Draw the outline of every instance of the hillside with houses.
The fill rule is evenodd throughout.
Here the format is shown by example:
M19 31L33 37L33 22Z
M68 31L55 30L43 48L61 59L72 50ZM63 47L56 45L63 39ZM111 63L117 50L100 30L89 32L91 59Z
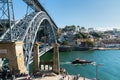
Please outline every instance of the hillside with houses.
M60 45L60 47L70 47L74 48L78 50L87 49L120 49L120 29L113 28L115 29L111 30L103 31L96 30L93 28L88 28L77 26L72 25L70 26L66 26L63 28L59 29L58 34L58 41Z

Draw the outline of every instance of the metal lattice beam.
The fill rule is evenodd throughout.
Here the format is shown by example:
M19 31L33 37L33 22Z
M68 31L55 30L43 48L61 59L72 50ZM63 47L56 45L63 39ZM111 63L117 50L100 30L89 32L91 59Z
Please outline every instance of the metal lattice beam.
M47 34L47 37L49 41L50 44L55 43L56 40L56 30L57 30L57 27L53 21L44 8L41 6L41 4L38 2L38 0L24 0L26 3L34 9L35 9L35 12L33 12L25 16L23 19L21 19L16 22L15 22L15 25L13 25L12 26L10 25L10 28L0 37L0 41L11 41L11 38L12 38L13 41L23 41L24 43L23 47L24 49L23 50L24 50L24 58L25 58L25 63L27 68L29 69L29 64L32 58L32 50L33 50L33 45L34 45L37 36L37 33L39 31L39 29L45 29L46 31L44 33L46 33ZM0 4L1 2L8 1L9 3L8 5L10 9L10 4L12 4L12 2L11 2L12 0L0 0ZM11 18L10 18L11 16L8 17L9 21L11 21ZM3 14L6 11L6 9L4 9L5 11L3 11ZM7 15L7 13L3 15ZM6 7L8 11L8 8ZM8 12L11 10L9 9L9 11ZM8 13L10 15L10 13ZM11 37L11 35L13 36ZM9 1L10 1L10 2ZM1 8L2 9L2 8Z
M48 36L48 40L51 40L51 45L53 42L54 44L56 39L54 31L56 29L52 28L54 27L48 16L47 16L45 12L41 11L41 12L34 13L36 12L34 12L30 14L27 16L26 16L22 19L15 24L17 25L12 26L12 32L13 40L16 41L23 41L24 43L24 49L25 63L28 69L29 67L29 63L32 56L32 51L34 43L36 39L37 33L39 29L40 28L42 23L45 21L49 22L47 23L45 23L43 27L45 27L47 30L47 34L49 34ZM2 36L1 40L4 41L10 41L10 30L9 30L3 35L5 36Z
M37 12L41 11L41 7L38 1L39 0L23 0L26 4L27 2L27 6L28 5L32 8Z
M24 2L37 12L42 11L44 11L48 16L54 25L55 27L53 28L57 29L57 26L51 17L47 12L43 6L42 6L38 0L23 0Z
M11 25L13 24L15 20L14 17L14 13L12 0L0 0L0 23L1 27L9 28L11 29ZM12 31L11 33L11 37L10 35L12 41ZM8 24L8 25L7 26L7 24ZM3 29L4 29L5 28L3 28ZM5 31L6 31L6 30L5 29ZM4 33L4 32L3 31L3 33Z

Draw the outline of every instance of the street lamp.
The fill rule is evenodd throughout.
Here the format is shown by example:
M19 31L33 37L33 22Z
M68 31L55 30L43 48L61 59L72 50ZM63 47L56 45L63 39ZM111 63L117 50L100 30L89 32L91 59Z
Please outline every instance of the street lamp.
M96 79L94 80L99 80L98 77L98 67L100 66L104 66L104 64L98 64L95 62L91 64L94 65L96 68Z

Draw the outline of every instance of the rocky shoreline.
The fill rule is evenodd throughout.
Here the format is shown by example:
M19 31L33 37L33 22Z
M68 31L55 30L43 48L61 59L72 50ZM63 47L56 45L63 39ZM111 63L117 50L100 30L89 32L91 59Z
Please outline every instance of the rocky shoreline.
M89 48L82 47L72 46L60 46L59 49L60 52L64 52L75 51L81 51L94 50L120 50L120 48L105 48L101 47L97 48L99 47L95 48L97 47Z
M64 52L75 51L82 51L93 50L93 48L88 48L82 47L70 46L60 46L59 49L60 52Z

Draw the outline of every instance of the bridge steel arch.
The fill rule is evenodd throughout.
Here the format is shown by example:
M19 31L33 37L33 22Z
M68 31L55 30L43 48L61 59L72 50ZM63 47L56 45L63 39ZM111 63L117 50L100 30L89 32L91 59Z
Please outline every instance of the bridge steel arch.
M6 33L5 33L0 37L0 41L10 41L10 33L12 32L12 40L15 41L23 41L24 43L23 47L24 55L25 64L28 70L29 68L29 64L32 57L32 54L33 46L35 42L36 36L39 29L42 28L41 25L43 23L46 21L50 24L46 24L45 22L45 24L49 30L50 31L49 34L49 38L51 37L53 42L51 43L55 43L56 41L56 33L57 29L56 27L51 21L49 17L45 12L41 11L39 12L33 12L26 16L22 19L16 22L15 25L14 24L11 28L13 29L11 29L12 31L10 31L10 29L7 30Z

